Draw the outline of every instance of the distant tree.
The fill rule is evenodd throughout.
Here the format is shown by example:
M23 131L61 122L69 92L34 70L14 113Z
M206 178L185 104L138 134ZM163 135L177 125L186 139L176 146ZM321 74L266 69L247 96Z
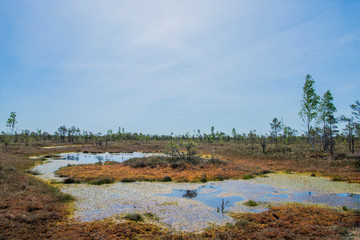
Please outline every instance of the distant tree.
M356 99L355 104L350 105L351 109L352 109L352 113L356 118L360 120L360 102L358 99L357 101Z
M319 108L318 106L319 117L318 122L322 122L322 132L323 150L326 151L330 145L330 151L332 155L333 153L333 149L334 143L333 138L334 130L336 127L335 125L337 121L336 120L334 114L337 110L333 103L333 97L330 91L328 90L329 91L325 92L320 101Z
M170 153L171 157L180 157L180 155L179 151L180 147L175 141L171 140L171 142L170 140L166 146L166 148Z
M340 117L340 121L347 123L346 124L344 130L345 134L348 144L348 148L353 154L354 152L354 132L356 125L355 127L354 118L352 117L347 117L343 115Z
M297 130L291 128L291 127L284 125L283 129L283 133L285 144L289 144L291 141L292 138L293 140L296 136Z
M278 133L282 130L283 126L283 125L282 121L280 121L276 118L274 118L270 124L271 128L271 134L273 137L275 141L276 147L277 150L278 148Z
M260 140L260 142L262 149L263 154L267 153L266 152L267 140L267 136L262 135L259 140Z
M216 136L214 130L214 126L212 126L211 129L211 139L210 137L211 141L212 142L215 140Z
M197 152L195 148L197 147L197 144L191 140L190 140L183 142L182 145L185 149L186 151L186 158L188 161L192 160L193 156L194 156L198 153Z
M300 118L302 119L306 126L308 141L309 141L313 149L314 149L313 139L311 137L312 122L316 119L317 115L317 111L320 97L317 95L313 86L315 82L312 78L312 76L308 74L307 74L305 79L305 83L303 89L303 93L301 103L301 109L299 113Z
M247 138L248 138L251 144L251 149L254 149L254 144L256 140L257 136L256 134L256 130L251 130L248 134Z
M16 118L16 114L15 112L12 112L11 111L10 116L7 121L7 125L5 126L9 127L10 131L10 135L11 135L13 139L12 141L14 142L14 134L15 126L17 123Z
M235 126L232 130L232 134L234 141L239 140L239 135L236 131Z
M66 126L64 124L62 127L61 125L58 129L58 131L60 135L61 142L65 142L65 137L67 133L67 131L68 131Z
M351 109L352 109L352 113L357 120L355 123L356 130L360 136L360 101L356 99L355 104L350 105Z

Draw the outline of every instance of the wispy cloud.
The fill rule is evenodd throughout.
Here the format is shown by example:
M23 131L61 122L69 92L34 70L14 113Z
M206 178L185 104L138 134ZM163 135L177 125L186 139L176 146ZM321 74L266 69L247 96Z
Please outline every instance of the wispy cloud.
M359 70L344 65L350 59L359 64L359 29L353 21L358 18L355 13L347 14L351 9L360 8L357 4L347 5L337 1L251 1L230 0L226 1L209 0L189 1L146 0L122 1L113 0L103 1L49 1L37 0L16 5L11 1L4 1L0 11L5 27L0 33L8 35L9 40L0 40L0 49L6 50L6 55L0 55L2 63L13 58L16 74L5 68L1 69L8 78L6 88L11 90L1 92L0 100L8 98L12 94L17 97L16 88L9 83L14 80L17 86L30 86L30 90L50 100L41 104L43 111L51 105L56 109L68 110L76 121L85 128L97 128L100 122L109 128L120 122L134 129L142 127L147 118L155 121L150 132L167 132L172 131L169 119L181 119L184 128L199 128L203 125L215 124L221 127L237 124L242 119L253 117L256 121L244 120L243 130L258 128L262 118L271 113L297 117L297 109L304 77L308 73L315 74L323 85L327 79L328 87L336 86L337 73L345 72L347 77L343 92L358 80ZM57 119L57 123L68 119L59 113L51 111ZM60 92L63 96L60 101L53 98L50 92ZM22 110L21 101L17 100L6 111L16 107ZM299 126L299 122L292 120L292 125ZM27 111L27 117L31 118L31 111ZM97 116L107 116L105 120ZM47 126L54 128L51 122Z

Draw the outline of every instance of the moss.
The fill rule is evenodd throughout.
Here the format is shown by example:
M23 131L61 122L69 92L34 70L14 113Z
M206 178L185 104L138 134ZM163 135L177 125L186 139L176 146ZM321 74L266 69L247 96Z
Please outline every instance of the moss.
M243 205L251 207L254 207L259 205L259 203L256 203L258 202L251 200L249 200L245 202L244 201Z
M135 182L137 180L128 178L124 178L120 181L124 183L126 183Z
M244 180L254 179L256 177L250 174L245 174L247 175L243 175L242 178Z
M113 179L107 178L104 178L100 179L96 179L89 181L89 184L94 185L110 184L115 182L115 180Z
M137 222L143 222L144 220L143 216L141 214L137 213L129 213L122 217L124 219Z
M330 180L335 181L346 181L346 179L340 176L335 176Z

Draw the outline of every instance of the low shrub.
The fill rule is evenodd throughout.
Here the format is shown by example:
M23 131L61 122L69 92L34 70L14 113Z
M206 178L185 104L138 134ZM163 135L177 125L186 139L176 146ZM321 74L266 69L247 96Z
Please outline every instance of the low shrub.
M72 195L63 193L59 194L56 194L57 199L62 202L71 202L75 200L75 199Z
M245 174L247 175L243 175L242 178L244 180L254 179L256 177L250 174Z
M330 180L335 181L346 181L346 179L340 176L335 176Z
M346 153L336 153L338 154L334 154L333 159L336 160L341 160L346 158Z
M125 178L124 178L120 181L124 183L129 183L137 181L135 179Z
M206 177L202 177L201 179L200 177L200 182L203 182L204 183L208 181Z
M160 181L164 182L168 182L172 181L172 178L170 176L166 176Z
M78 180L73 179L75 178L67 177L69 178L65 178L63 182L66 184L79 183L81 182Z
M251 200L249 200L245 202L244 201L243 205L251 207L254 207L259 205L259 203L256 203L258 202Z
M110 184L115 182L115 180L113 179L107 178L104 178L100 179L96 179L89 181L89 184L94 185Z
M360 171L360 159L357 159L354 164L355 168Z
M40 175L41 174L38 170L34 169L30 170L28 170L27 173L34 175Z
M137 222L143 222L144 220L143 216L141 214L137 213L128 213L130 214L126 214L123 218L124 219Z

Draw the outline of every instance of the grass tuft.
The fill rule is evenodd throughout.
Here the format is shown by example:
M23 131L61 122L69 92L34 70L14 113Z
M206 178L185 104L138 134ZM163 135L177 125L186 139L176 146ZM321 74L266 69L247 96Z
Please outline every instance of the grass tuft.
M126 183L136 182L136 180L134 179L127 178L123 178L121 181L121 182Z
M335 181L345 181L347 180L343 177L339 176L335 176L330 180Z
M115 180L110 178L102 178L100 179L95 179L90 181L89 184L94 185L110 184L115 182Z
M254 179L256 177L250 174L245 174L247 175L243 175L242 178L244 180Z
M246 206L253 207L258 206L260 204L258 202L251 200L249 200L245 202L242 204Z
M137 213L128 213L130 214L126 214L123 218L124 219L137 222L143 222L144 220L143 216L141 214Z
M30 170L28 170L27 173L34 175L41 175L41 174L38 170L34 169Z

